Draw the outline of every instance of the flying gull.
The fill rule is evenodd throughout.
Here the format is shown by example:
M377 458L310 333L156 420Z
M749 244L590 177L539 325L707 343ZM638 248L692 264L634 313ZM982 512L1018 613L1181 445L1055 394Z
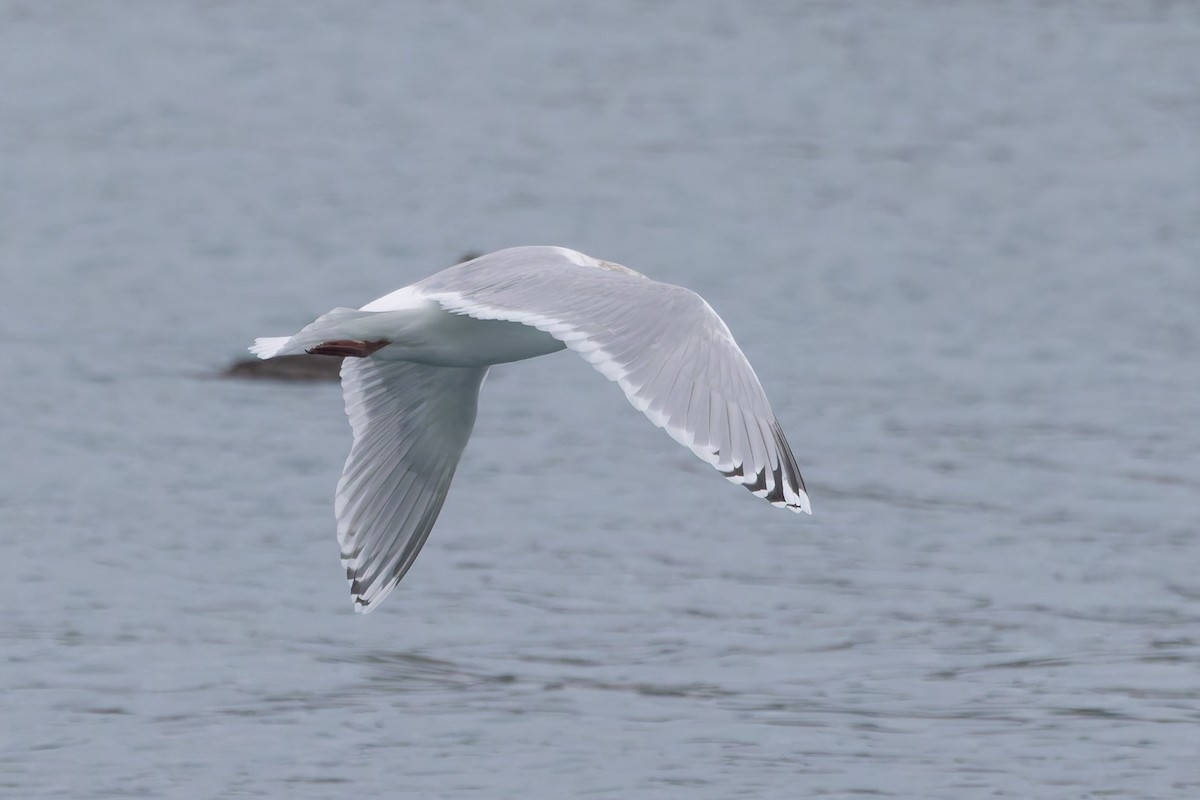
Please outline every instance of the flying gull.
M778 507L812 513L799 468L755 373L726 326L704 299L688 289L651 280L629 268L561 247L527 246L502 250L459 264L355 309L337 307L290 337L258 338L250 350L261 358L305 353L345 357L341 370L345 404L354 439L335 497L338 542L357 611L368 612L387 596L412 565L434 524L474 424L480 387L490 366L539 356L570 348L621 388L629 402L653 423L731 480Z

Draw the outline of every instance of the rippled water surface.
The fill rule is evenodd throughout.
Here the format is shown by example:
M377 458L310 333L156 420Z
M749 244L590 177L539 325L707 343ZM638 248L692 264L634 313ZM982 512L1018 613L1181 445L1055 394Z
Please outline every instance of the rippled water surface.
M1192 3L376 3L44 2L0 0L0 469L0 794L21 798L102 796L763 798L1200 797L1200 232L1199 9ZM808 478L816 516L784 514L730 485L628 408L620 393L569 352L492 371L476 430L439 523L415 568L376 614L354 616L333 541L331 494L350 440L337 386L214 379L254 336L287 333L334 305L358 305L477 251L521 243L561 243L697 289L722 313L756 367Z

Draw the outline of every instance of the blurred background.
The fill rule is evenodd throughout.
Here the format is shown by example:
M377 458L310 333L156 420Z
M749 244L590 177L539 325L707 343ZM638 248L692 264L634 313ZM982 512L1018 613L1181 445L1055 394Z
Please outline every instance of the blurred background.
M1189 2L636 2L282 2L0 0L0 534L0 792L15 797L145 796L682 797L1190 797L1200 795L1200 424L1200 82L1200 6ZM475 253L518 244L561 244L697 290L722 314L759 373L808 480L815 516L786 515L727 483L630 409L618 390L570 352L492 370L476 427L442 516L417 564L376 614L353 615L333 536L332 495L350 440L337 384L220 379L255 336L288 334L335 305L357 306Z

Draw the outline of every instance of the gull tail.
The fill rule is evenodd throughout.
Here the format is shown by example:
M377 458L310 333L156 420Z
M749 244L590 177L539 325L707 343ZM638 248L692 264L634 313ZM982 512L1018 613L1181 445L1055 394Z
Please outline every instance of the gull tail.
M280 354L280 352L289 342L291 337L260 337L255 339L255 343L248 348L250 352L262 359L268 359Z
M291 337L259 337L248 350L263 360L278 356L303 354L327 342L346 341L368 342L386 339L382 334L385 330L379 318L387 313L363 311L349 308L337 308L320 317Z

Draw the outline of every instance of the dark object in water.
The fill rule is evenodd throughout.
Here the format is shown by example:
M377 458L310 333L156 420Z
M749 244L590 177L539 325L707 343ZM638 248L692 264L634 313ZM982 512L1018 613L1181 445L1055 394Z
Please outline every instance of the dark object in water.
M339 381L341 359L327 356L303 355L293 355L264 360L254 358L240 359L229 366L221 373L223 377L291 381Z

